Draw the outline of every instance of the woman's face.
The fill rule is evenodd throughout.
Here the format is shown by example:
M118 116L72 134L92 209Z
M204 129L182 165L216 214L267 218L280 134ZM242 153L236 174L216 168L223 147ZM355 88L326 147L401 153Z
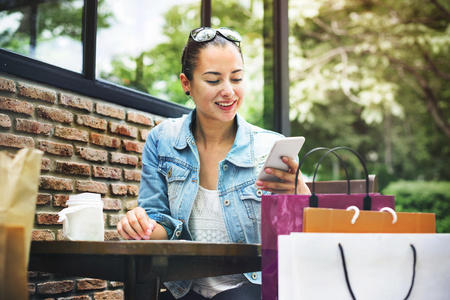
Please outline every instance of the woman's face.
M210 45L200 51L198 64L193 74L193 80L189 82L190 88L190 92L197 109L197 114L199 117L209 121L216 120L224 122L232 121L243 102L245 89L243 61L239 51L234 45L228 44L225 47L220 46Z

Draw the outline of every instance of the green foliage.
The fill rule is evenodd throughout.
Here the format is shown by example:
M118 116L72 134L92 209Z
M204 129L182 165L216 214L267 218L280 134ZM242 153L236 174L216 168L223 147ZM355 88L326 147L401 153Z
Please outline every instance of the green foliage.
M400 181L389 184L385 189L381 190L384 195L395 195L396 207L396 211L403 212L430 212L436 214L436 231L439 233L450 233L450 182L436 182L414 181Z
M180 83L179 78L181 71L181 53L191 30L200 26L200 10L199 3L187 5L176 5L170 8L164 15L165 22L162 33L166 38L167 42L160 43L135 57L127 56L115 57L112 63L114 69L108 73L102 72L101 77L110 81L145 92L162 99L193 107L192 101L186 97ZM263 51L261 45L262 21L253 15L253 6L248 7L238 1L222 1L214 3L214 15L212 19L213 27L229 27L238 31L244 37L241 45L244 56L244 65L246 70L247 88L245 103L239 112L251 123L262 126L263 97L262 88L263 84L262 71L263 63L262 59Z
M81 43L82 31L83 2L79 0L66 0L64 1L52 1L39 4L36 14L36 44L38 45L42 42L51 40L58 37L67 36ZM4 32L0 34L0 47L9 49L19 53L28 55L30 51L30 30L32 17L31 6L20 6L19 8L6 11L0 13L0 19L10 17L18 22L17 28L7 28ZM105 0L99 0L98 5L99 12L97 20L97 28L109 28L108 18L112 17L111 13L105 6Z
M386 185L391 178L403 179L450 180L450 173L446 165L450 157L450 84L450 3L443 1L394 0L374 1L343 0L339 1L321 0L311 1L300 0L290 2L291 35L290 54L290 90L292 135L306 135L306 148L344 146L352 147L364 156L371 173L380 172L386 176L379 181Z

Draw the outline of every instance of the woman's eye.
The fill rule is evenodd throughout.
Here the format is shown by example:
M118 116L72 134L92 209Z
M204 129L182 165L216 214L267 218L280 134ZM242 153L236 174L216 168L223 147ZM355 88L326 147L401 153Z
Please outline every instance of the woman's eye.
M241 78L237 78L239 79L232 79L233 82L240 82L244 79Z
M210 84L217 84L221 81L217 80L213 80L215 81L206 81Z

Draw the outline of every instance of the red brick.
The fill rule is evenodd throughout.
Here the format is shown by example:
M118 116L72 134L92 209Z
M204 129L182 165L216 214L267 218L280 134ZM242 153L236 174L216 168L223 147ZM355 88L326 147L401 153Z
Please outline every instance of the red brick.
M41 171L50 171L51 169L51 160L47 158L42 158L41 163Z
M124 109L105 104L99 103L97 103L96 106L96 112L99 114L115 118L123 120L125 119L125 111Z
M40 176L40 180L39 187L45 189L57 190L62 191L69 191L73 190L73 180L60 178L49 176Z
M40 295L54 295L68 292L73 291L74 283L72 280L66 280L62 281L57 281L41 283L37 284L37 286L36 293Z
M104 204L103 209L106 211L120 211L122 208L121 201L118 199L104 198L103 201Z
M69 195L58 194L54 194L53 197L53 206L56 207L68 207L66 203L69 199Z
M28 271L27 274L29 278L40 279L49 279L51 274L50 273L34 271Z
M105 232L104 237L105 241L115 241L120 240L122 239L120 235L118 234L117 230L105 230Z
M34 99L45 101L45 102L56 103L57 97L57 96L56 92L48 89L23 83L19 83L18 90L19 88L19 95Z
M31 237L33 241L53 241L55 240L55 236L53 232L51 230L47 230L33 229L32 231L32 235Z
M30 137L20 136L9 134L4 133L0 133L0 146L3 146L15 148L34 148L35 142L34 144L34 140Z
M73 120L73 114L68 111L55 108L51 107L48 107L40 105L41 106L37 106L36 111L39 117L62 123L71 123Z
M94 144L111 148L119 148L121 143L120 144L120 139L112 137L106 136L108 135L104 135L93 133L91 133L91 142Z
M77 121L76 119L77 124L89 127L96 129L105 130L107 129L107 121L103 119L98 118L87 115L77 115Z
M37 200L37 205L46 205L50 203L53 195L49 194L38 193Z
M63 230L59 230L57 231L57 235L56 239L59 241L65 240L65 238Z
M132 141L127 140L123 140L123 145L126 151L141 153L143 153L144 145L144 143Z
M66 297L62 298L58 297L57 300L91 300L91 297L86 295L81 295L79 296L74 296ZM53 300L52 298L51 300Z
M99 178L106 178L119 180L120 178L121 180L122 170L118 168L108 167L98 166L94 166L92 167L93 171L93 176Z
M93 101L88 99L83 98L72 95L66 94L61 94L61 98L60 103L65 106L68 106L84 110L91 112L93 111Z
M140 135L142 140L146 141L149 133L150 133L150 130L142 129L140 131Z
M118 223L124 216L125 215L109 215L108 222L108 226L112 227L116 227Z
M85 279L80 279L76 281L77 290L90 290L105 289L107 286L107 282L106 280L94 279L87 278Z
M16 85L14 81L9 79L3 78L0 77L0 90L10 92L15 92L16 90Z
M117 290L113 291L107 291L96 293L95 292L93 300L123 300L124 298L124 294L122 290Z
M138 196L139 190L139 186L133 185L129 185L127 186L128 192L128 194L132 196Z
M29 296L30 295L34 294L36 291L36 285L32 283L28 283L27 286Z
M111 191L113 195L126 195L127 193L127 185L119 184L111 184Z
M57 222L59 218L58 213L51 213L39 212L37 213L36 214L36 223L39 225L52 225L61 224Z
M142 114L133 112L128 112L127 115L127 121L135 123L149 126L153 126L154 124L151 118Z
M53 125L49 124L41 123L36 121L23 119L18 118L17 120L16 118L16 130L31 133L38 134L42 134L48 136L50 136L50 134L53 128Z
M97 150L89 148L79 147L76 148L76 153L86 160L96 162L106 162L107 160L108 152L103 150Z
M90 192L102 194L106 194L108 190L108 186L104 183L92 181L85 181L77 180L76 183L76 187L77 191L86 192Z
M69 157L73 155L73 147L72 145L56 143L47 141L39 141L39 145L38 148L43 151L52 154L62 156L67 156Z
M9 128L13 125L12 124L11 120L8 115L4 114L0 114L0 126L2 127Z
M8 98L0 97L0 109L2 110L6 110L24 114L32 116L34 109L33 105L27 102Z
M126 207L125 207L127 211L129 211L137 207L137 200L130 200L132 201L127 201L126 203Z
M71 128L60 126L56 126L54 134L54 136L70 140L86 142L90 141L89 140L89 135L87 131L80 130L75 128Z
M122 282L112 281L109 283L109 285L111 288L124 287L124 284Z
M137 137L137 133L138 131L136 127L130 126L123 124L121 124L110 122L110 129L111 133L113 133L131 137L135 138Z
M141 179L141 172L136 170L124 170L124 180L127 181L140 181Z
M60 161L56 161L56 172L68 174L73 175L82 175L89 176L90 174L90 165L87 164L75 163Z
M123 164L128 165L137 166L138 162L138 157L131 155L124 154L120 153L113 152L112 154L111 152L110 162L113 163Z

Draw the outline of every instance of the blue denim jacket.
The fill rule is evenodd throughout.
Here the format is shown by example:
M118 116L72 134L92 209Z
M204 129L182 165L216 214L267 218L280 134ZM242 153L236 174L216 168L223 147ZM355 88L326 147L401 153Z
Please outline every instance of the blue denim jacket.
M138 205L145 209L149 217L153 219L165 228L170 239L179 239L192 240L188 227L191 210L198 191L200 166L198 153L193 135L190 129L195 117L195 109L190 114L181 118L166 120L153 129L148 136L144 149ZM261 195L267 192L258 189L255 185L257 174L262 167L269 152L274 142L284 136L277 133L259 128L248 123L237 114L237 134L232 148L225 159L219 163L219 170L217 188L221 202L225 224L231 243L261 243L260 225ZM193 280L170 282L164 283L176 298L185 295L189 290ZM250 282L260 284L261 280L260 272L244 274Z

